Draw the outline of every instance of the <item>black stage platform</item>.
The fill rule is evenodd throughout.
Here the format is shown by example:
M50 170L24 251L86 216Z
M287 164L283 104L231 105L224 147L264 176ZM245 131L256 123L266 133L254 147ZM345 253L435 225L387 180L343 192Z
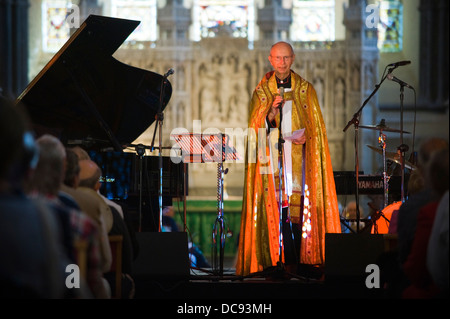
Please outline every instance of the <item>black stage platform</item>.
M274 300L297 299L374 299L387 298L386 292L382 289L370 289L365 286L364 278L360 283L353 281L348 281L344 278L330 282L313 280L301 280L296 278L283 280L275 280L271 278L252 278L240 280L233 276L226 276L222 278L207 275L203 276L192 275L186 280L165 280L136 278L136 290L135 299L189 300L208 300L212 301L229 300Z
M384 289L387 260L391 260L396 251L391 239L385 235L359 234L326 234L326 264L320 268L309 265L300 265L295 274L288 273L287 269L281 271L275 267L264 272L243 277L236 276L232 260L228 260L220 272L215 269L205 269L193 268L189 266L187 250L187 238L185 233L139 233L138 237L141 245L140 257L135 261L134 276L136 286L135 299L168 300L225 300L229 299L246 300L314 299L366 299L391 298L393 292ZM387 269L389 274L396 270Z

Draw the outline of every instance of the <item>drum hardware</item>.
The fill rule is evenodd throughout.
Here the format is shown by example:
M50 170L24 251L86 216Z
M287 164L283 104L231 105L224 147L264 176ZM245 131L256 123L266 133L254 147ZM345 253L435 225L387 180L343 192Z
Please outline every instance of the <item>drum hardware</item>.
M404 89L406 83L402 82L400 86L400 129L393 129L386 126L383 118L379 124L374 126L364 126L360 125L360 117L363 109L369 101L377 92L385 80L391 74L394 69L403 64L396 63L394 64L389 64L385 69L379 83L375 85L375 88L344 128L344 133L353 124L355 128L355 165L356 189L355 193L357 208L357 217L358 221L357 226L357 231L359 231L359 225L360 213L358 208L359 204L358 184L359 176L358 135L359 128L378 130L382 133L383 131L388 132L400 132L400 145L398 149L400 155L401 173L401 200L403 203L405 199L404 195L405 173L405 152L409 149L403 142L403 133L409 134L410 133L403 130L403 111ZM387 74L386 73L387 67L390 67ZM407 86L413 90L414 90L411 86ZM414 134L413 139L414 141Z
M382 133L382 131L381 130L379 136L378 140L379 144L382 149L383 161L383 174L384 196L384 206L385 208L388 204L388 192L389 186L388 181L389 183L389 177L387 176L386 161L386 135Z
M389 231L389 229L392 218L393 213L401 207L402 201L399 201L392 203L384 208L380 211L369 202L368 205L375 212L370 215L372 227L372 233L377 234L387 234ZM386 223L380 225L377 221L383 219Z
M355 183L356 187L355 194L357 209L357 231L359 231L359 221L360 217L359 206L359 195L358 191L359 171L359 157L358 153L359 139L359 134L358 132L360 127L362 128L373 129L381 131L391 131L395 132L400 131L400 137L402 146L403 144L403 94L401 96L401 130L395 130L390 128L385 125L384 118L380 124L374 127L370 126L361 126L359 122L363 108L366 106L369 101L377 92L387 77L395 68L400 65L388 65L392 67L388 69L388 74L386 74L387 65L379 83L375 85L375 88L344 128L343 130L345 133L352 124L355 128L355 173L356 181ZM402 183L401 190L402 202L404 197L404 172L402 171ZM404 154L402 151L401 156L402 170L404 169ZM402 87L402 93L403 93L403 85Z
M400 158L400 154L397 152L392 152L386 151L386 159L395 163L401 165ZM418 169L416 168L418 167L414 164L414 160L412 161L406 161L405 159L405 168L412 170ZM368 147L372 150L382 155L382 150L381 150L374 146L370 145L365 145Z
M361 125L358 127L368 129L377 130L381 132L383 131L388 132L394 132L399 133L410 134L410 132L404 131L401 130L388 127L385 123L385 119L381 119L380 123L376 125L364 125L366 126Z

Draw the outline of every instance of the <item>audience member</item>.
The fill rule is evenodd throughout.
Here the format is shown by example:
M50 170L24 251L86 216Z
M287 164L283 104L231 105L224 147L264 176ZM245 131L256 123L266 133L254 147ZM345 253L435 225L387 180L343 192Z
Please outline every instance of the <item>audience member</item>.
M430 186L425 184L425 180L426 168L429 162L431 156L435 151L443 149L448 149L448 142L440 138L429 138L421 143L418 156L417 167L410 176L408 183L408 196L404 203L400 202L400 206L396 215L395 228L390 225L389 232L397 234L397 240L396 249L385 253L381 256L377 263L380 267L381 273L381 277L387 295L391 297L399 298L406 287L410 286L410 281L404 271L403 266L410 252L416 229L418 213L421 207L432 201L434 197Z
M73 240L73 234L71 228L71 222L70 211L59 200L57 196L64 177L64 165L66 155L64 145L54 136L45 134L38 138L36 142L40 150L38 163L31 177L25 185L25 189L28 195L32 197L40 197L45 200L49 207L54 211L62 229L63 243L67 254L75 263Z
M341 225L342 233L352 233L357 232L357 221L356 202L354 201L350 201L344 208L342 213L344 217L346 223L341 222ZM360 230L362 230L365 226L365 222L361 220L364 218L364 211L361 205L359 205L360 219L359 231Z
M114 201L109 199L100 193L100 188L96 190L100 196L110 208L113 213L117 212L117 213L122 219L126 227L129 234L130 239L132 248L132 257L134 261L136 259L139 252L139 243L136 237L135 229L130 218L126 204L120 204Z
M0 255L3 259L0 263L0 297L5 298L65 298L67 290L65 284L66 274L65 270L70 261L60 245L60 230L58 222L46 205L39 199L32 199L27 197L23 189L23 184L37 163L39 151L35 144L32 134L28 132L26 114L20 105L14 106L12 102L0 97L0 149L7 150L0 157Z
M134 281L131 274L132 274L133 251L132 243L128 229L122 217L114 206L108 206L112 217L111 226L108 231L108 235L123 235L122 252L122 268L123 278L122 285L123 289L122 296L127 299L134 297ZM79 162L80 166L80 179L79 188L86 188L93 192L103 201L104 201L98 192L101 186L100 178L102 174L100 167L93 160L82 160ZM104 275L111 284L113 290L115 286L115 276L108 272Z
M73 198L79 206L83 212L87 214L96 223L100 240L100 263L103 274L104 273L109 271L111 267L112 259L111 249L108 237L108 233L112 226L112 214L110 209L94 190L85 187L81 187L80 182L82 178L81 165L80 168L80 180L74 189L65 185L62 186L62 190ZM80 164L83 161L79 161Z
M65 173L63 183L61 184L58 196L61 201L66 205L75 209L82 210L76 201L67 191L68 188L74 189L78 187L79 179L79 172L80 170L78 162L78 157L76 153L70 148L65 147L66 154L65 165Z
M87 160L91 159L87 151L82 148L79 146L73 146L75 147L71 147L71 151L72 150L77 154L78 158L78 160Z
M398 251L400 264L404 263L409 253L416 229L417 217L419 209L424 205L429 202L436 199L436 198L431 189L425 185L423 181L425 174L425 169L432 154L436 151L443 149L448 149L448 143L446 140L439 138L431 138L424 141L419 148L417 169L413 176L409 177L414 181L410 182L416 184L414 190L410 189L411 193L408 198L400 207L398 214L397 226L398 240Z
M135 230L130 219L128 212L128 206L124 203L119 203L115 201L111 200L106 197L101 193L100 188L96 190L98 194L105 202L111 209L115 208L123 219L127 227L131 239L133 250L133 259L135 259L139 252L139 244L135 234ZM70 149L77 154L79 160L92 160L88 152L79 146L75 146Z
M424 185L432 190L432 200L420 208L417 218L417 225L410 252L403 266L404 272L411 284L404 290L402 296L405 298L432 298L437 296L440 292L438 285L433 281L431 275L427 269L426 260L428 244L432 229L436 213L437 208L442 197L449 188L449 149L444 149L433 153L427 167L424 181Z
M90 289L94 298L101 299L108 299L111 295L110 286L104 277L101 265L100 243L101 241L97 223L85 213L81 211L79 205L71 195L66 190L70 188L74 189L78 187L79 179L79 167L77 154L71 148L66 148L65 175L63 184L61 186L58 196L61 201L68 207L72 208L77 214L72 214L72 223L77 231L75 234L75 240L84 240L87 244L87 260L86 279Z
M439 203L431 232L427 253L427 268L434 282L439 288L441 291L441 296L449 298L449 191L447 190Z
M66 170L71 174L78 169L72 167L75 154L69 152L72 162L67 161L66 150L63 145L56 137L49 135L43 135L37 141L42 152L35 172L32 181L30 182L31 190L40 195L44 196L53 209L64 223L68 222L69 229L65 228L70 234L71 242L71 246L74 262L79 263L75 256L77 256L77 252L74 248L76 242L83 241L87 242L87 250L86 281L90 295L95 298L107 299L110 298L110 287L103 275L100 262L100 237L98 233L98 227L94 220L84 213L80 211L77 204L68 194L61 190L63 186L63 181L68 179L65 174ZM76 177L72 176L74 179L73 185L76 185Z

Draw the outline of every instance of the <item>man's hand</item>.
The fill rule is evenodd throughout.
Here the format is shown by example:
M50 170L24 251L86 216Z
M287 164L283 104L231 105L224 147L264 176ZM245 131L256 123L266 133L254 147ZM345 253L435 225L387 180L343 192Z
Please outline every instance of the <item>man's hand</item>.
M268 116L269 121L273 121L278 114L279 114L280 110L279 106L281 105L281 108L284 104L284 100L280 97L282 96L277 95L275 98L273 103L269 111L267 116Z
M299 144L304 144L306 141L306 137L307 136L303 135L302 136L296 139L293 139L292 142L294 144L301 145Z

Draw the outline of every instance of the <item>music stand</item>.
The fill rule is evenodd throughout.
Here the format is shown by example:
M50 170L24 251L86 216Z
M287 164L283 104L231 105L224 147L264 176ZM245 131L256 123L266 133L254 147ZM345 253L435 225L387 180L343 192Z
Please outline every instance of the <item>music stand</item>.
M157 129L159 128L159 162L159 190L158 194L159 210L159 232L162 232L162 221L163 217L162 200L162 185L163 173L162 150L162 129L164 117L163 109L163 105L164 101L163 100L164 92L166 87L169 83L168 79L167 81L168 76L174 73L174 69L169 69L167 73L165 73L161 82L160 93L160 97L158 107L158 111L156 115L156 119L157 123L155 125L154 132L151 145L151 151L155 150L154 149L154 142L156 134Z
M223 267L225 242L226 234L224 224L224 205L223 200L224 186L223 182L224 176L229 170L223 168L223 161L232 161L239 160L240 157L235 148L229 145L229 136L221 133L211 134L189 133L181 133L179 134L171 134L171 136L177 143L180 147L182 153L181 158L184 163L217 163L217 216L213 228L212 237L214 249L213 254L213 271L217 273L217 240L220 239L219 260L219 275L223 276Z

